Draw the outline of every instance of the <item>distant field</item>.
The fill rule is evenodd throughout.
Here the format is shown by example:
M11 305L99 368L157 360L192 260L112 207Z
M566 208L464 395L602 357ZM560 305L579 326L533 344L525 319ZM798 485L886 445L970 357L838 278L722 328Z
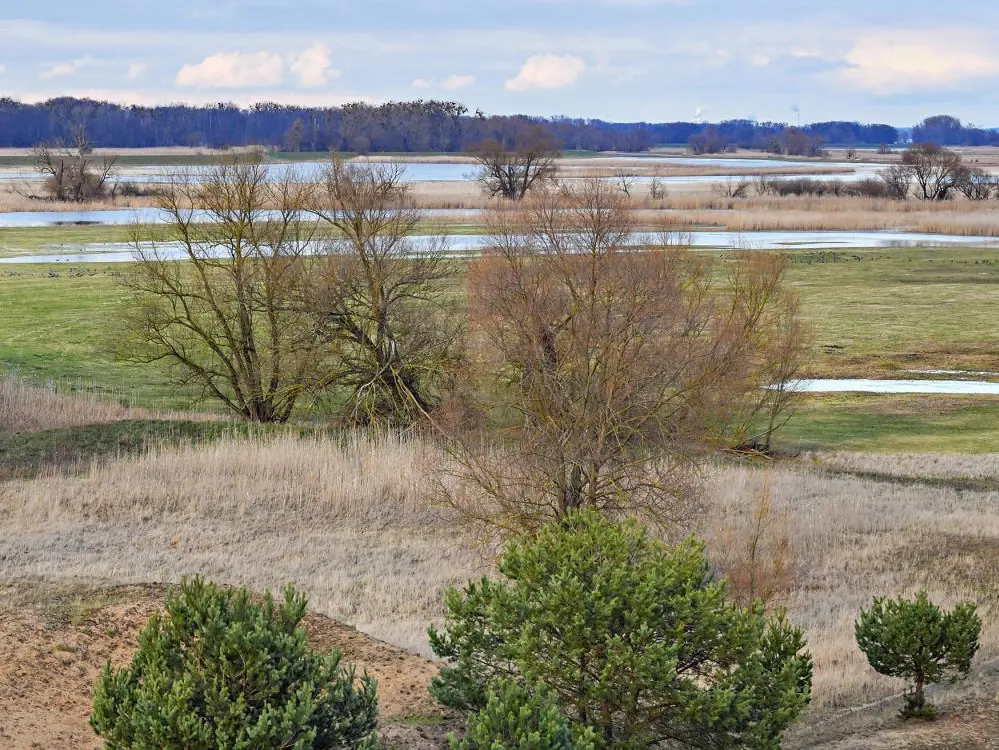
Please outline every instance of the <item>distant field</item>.
M994 324L999 317L999 249L893 249L868 251L793 251L790 278L801 299L802 313L812 328L814 357L807 374L813 377L916 377L905 370L957 369L999 371L999 341ZM0 369L16 369L32 380L51 380L111 394L140 406L159 408L189 408L191 394L181 394L165 384L159 368L116 362L113 344L118 338L119 313L123 292L116 282L126 265L93 263L78 266L0 265L0 316L5 330L0 340ZM856 450L974 452L999 451L999 399L976 396L880 396L841 394L807 397L799 415L780 434L776 447L792 451L830 448ZM44 229L44 237L85 237L114 227Z
M241 161L248 161L256 157L255 153L246 151L199 153L184 152L180 153L167 150L158 152L142 149L135 152L129 149L105 149L101 151L117 154L117 164L127 167L154 166L196 166L217 164L235 158ZM260 154L264 162L294 162L321 161L329 158L329 151L302 151L300 152L265 152ZM35 164L32 156L20 150L15 153L5 153L0 149L0 167L30 167ZM430 158L434 157L449 158L462 155L458 152L379 152L371 155L380 158L392 157L405 158ZM598 152L582 150L568 150L563 153L566 158L588 158L601 156ZM339 156L346 158L358 156L355 152L338 152Z
M920 249L793 251L789 277L801 299L802 311L813 328L816 358L810 374L823 377L874 377L890 374L901 376L906 369L946 369L999 370L999 337L994 324L999 318L999 248L930 248Z
M57 253L66 249L88 246L87 252L94 252L92 246L107 243L129 243L133 236L133 227L129 225L64 225L56 226L20 228L0 227L0 258L37 254ZM485 231L485 226L477 223L444 223L437 221L426 221L417 225L415 235L444 233L450 235L477 234ZM163 225L146 224L139 226L143 237L147 239L165 239L167 231Z

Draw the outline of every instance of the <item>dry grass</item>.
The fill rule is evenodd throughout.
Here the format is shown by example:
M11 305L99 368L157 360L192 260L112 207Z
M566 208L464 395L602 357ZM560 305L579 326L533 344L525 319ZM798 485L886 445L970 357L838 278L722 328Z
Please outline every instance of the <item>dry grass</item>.
M151 196L119 198L114 201L108 200L91 201L83 203L31 199L19 193L15 188L19 186L8 183L0 183L0 213L11 212L62 212L95 211L156 206L156 198Z
M978 663L982 665L999 658L999 624L996 619L999 596L999 520L994 511L999 493L959 491L947 488L883 482L847 476L836 477L807 468L788 466L772 470L769 480L773 507L787 521L795 581L786 602L792 620L804 626L815 662L814 701L797 744L807 744L808 726L845 719L858 705L877 710L879 702L901 693L903 682L882 677L871 669L854 642L853 623L860 609L875 596L908 593L926 587L934 600L947 606L965 598L979 603L984 626ZM718 530L732 526L732 519L752 513L753 504L746 499L759 496L765 474L755 468L728 468L719 470L711 479L712 508L700 530L710 544L724 540ZM936 458L922 459L931 473L966 474L972 463L985 472L992 458L981 462ZM853 465L890 465L895 457L852 458Z
M263 441L225 441L209 445L157 449L144 457L116 459L76 476L54 474L31 480L10 480L0 486L0 574L6 578L95 579L117 582L174 581L195 571L223 581L265 588L293 581L310 593L314 609L402 647L426 653L425 626L440 615L442 589L487 569L454 518L433 506L431 477L440 455L429 445L392 439L335 441L284 437ZM985 625L981 661L999 657L999 637L994 608L999 596L999 519L994 512L999 493L878 482L797 466L774 469L769 478L773 510L780 515L791 550L793 585L785 600L793 619L805 627L816 662L814 719L898 693L901 683L876 676L853 643L852 624L860 608L876 595L910 592L923 585L943 604L967 597L982 603ZM698 530L715 550L753 509L764 477L760 469L718 468L708 482L709 509ZM967 472L963 458L949 471Z
M636 205L646 208L643 214L650 222L661 209L669 210L671 219L676 224L688 226L712 226L733 231L778 230L848 231L853 230L888 230L965 235L999 236L999 210L994 202L978 202L961 199L947 202L901 201L855 197L759 197L736 199L707 194L675 194L663 201L654 201L636 195Z
M44 579L89 578L118 583L172 581L195 571L224 582L276 588L292 580L309 592L312 608L404 648L427 653L425 627L441 611L441 590L476 573L479 557L465 546L448 517L430 506L427 467L433 463L433 452L425 446L389 440L347 442L285 438L264 442L225 441L205 446L155 450L146 456L96 465L78 477L56 474L29 481L12 480L0 485L0 577L38 576Z
M899 454L885 455L849 452L836 452L802 456L802 461L816 468L843 473L869 474L904 479L930 479L949 480L957 482L964 480L981 480L993 482L999 480L999 454L957 455L919 454Z
M209 415L172 413L163 414L144 409L132 408L116 402L82 394L68 394L59 391L53 382L43 388L29 383L14 375L0 376L0 433L31 432L113 422L126 419L213 418Z

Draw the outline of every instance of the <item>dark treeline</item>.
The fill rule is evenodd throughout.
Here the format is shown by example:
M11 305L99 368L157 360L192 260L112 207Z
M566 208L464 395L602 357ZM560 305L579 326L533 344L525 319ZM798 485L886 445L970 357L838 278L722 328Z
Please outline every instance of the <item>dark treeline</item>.
M32 105L7 98L0 99L0 147L30 147L40 143L71 143L74 129L84 124L88 139L93 146L117 148L183 146L220 148L258 144L290 151L397 152L458 152L491 137L510 144L527 124L542 123L551 129L564 149L641 151L658 144L687 144L705 138L724 147L767 149L794 129L785 123L732 120L714 124L686 122L662 123L617 123L588 119L487 116L479 110L471 114L464 105L445 101L394 102L380 105L358 103L328 108L311 108L262 103L245 109L228 103L197 107L176 104L156 107L131 106L65 97ZM823 144L848 146L892 144L899 140L899 131L890 125L835 121L809 124L799 129L808 137ZM948 145L981 145L999 142L997 132L964 126L954 117L940 116L927 119L914 129L913 140Z
M800 130L784 123L759 122L752 120L730 120L715 124L677 122L644 126L656 143L681 144L709 141L713 143L707 150L714 151L727 147L734 147L767 150L775 140L780 140L787 131ZM855 122L834 121L812 124L801 127L800 131L810 138L817 139L828 145L845 145L850 146L892 144L898 141L898 131L894 126L879 124L867 125Z
M913 129L912 138L913 143L932 143L943 146L972 146L999 145L999 132L993 129L980 128L970 124L965 125L957 118L947 115L938 115L924 120Z

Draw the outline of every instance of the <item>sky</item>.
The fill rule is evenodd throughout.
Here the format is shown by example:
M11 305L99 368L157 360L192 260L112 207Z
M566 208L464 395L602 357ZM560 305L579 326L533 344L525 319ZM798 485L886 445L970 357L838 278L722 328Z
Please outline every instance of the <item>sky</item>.
M169 0L0 0L0 95L32 102L58 96L85 96L135 104L234 102L243 105L261 101L324 106L353 102L448 98L492 114L562 115L620 121L718 120L736 118L797 122L852 120L909 126L930 115L947 113L979 126L999 127L999 3L989 0L828 0L824 5L791 0Z

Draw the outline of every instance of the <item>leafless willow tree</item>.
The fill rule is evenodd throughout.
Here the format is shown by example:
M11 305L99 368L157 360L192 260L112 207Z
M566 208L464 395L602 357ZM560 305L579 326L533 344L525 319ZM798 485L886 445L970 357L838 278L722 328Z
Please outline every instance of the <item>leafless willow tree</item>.
M729 330L722 334L729 360L715 388L705 391L706 397L716 399L711 408L702 407L709 433L719 448L771 452L773 435L793 416L799 399L798 380L809 359L809 333L799 315L797 297L788 288L786 277L789 261L788 255L770 252L742 251L726 269L726 291L720 298L729 304L722 318Z
M962 180L964 168L960 154L931 143L912 145L903 153L901 163L909 172L916 185L916 197L925 200L945 200L950 198Z
M727 198L747 198L753 183L746 177L739 178L729 177L726 180L712 184L712 190L716 196ZM766 183L758 183L758 190L766 189L760 186Z
M292 176L272 183L261 164L232 163L214 167L207 175L181 174L173 178L170 191L160 200L168 241L147 241L136 227L134 268L124 282L132 292L128 307L132 333L125 356L135 361L168 363L174 382L197 389L204 396L217 399L236 415L257 422L286 422L300 397L314 387L326 353L316 323L297 303L299 287L312 273L315 224L303 220L309 191Z
M31 151L36 169L46 176L45 185L50 197L60 201L83 202L105 197L109 192L110 182L116 171L117 159L116 155L107 155L100 158L95 157L84 126L80 125L72 129L74 142L71 148L40 144Z
M499 196L512 200L520 200L534 188L552 179L556 173L556 161L562 153L556 140L549 130L539 125L526 127L515 139L511 148L496 139L487 140L472 147L468 152L479 164L478 180L488 194L492 196Z
M625 168L616 170L614 178L618 188L623 193L630 198L631 192L637 181L637 175Z
M963 170L956 187L968 200L979 201L985 201L995 197L999 197L999 178L984 169L978 168L970 168Z
M217 399L242 418L264 422L288 420L302 397L322 395L344 405L352 422L403 426L428 416L441 401L462 356L463 321L455 308L454 268L441 237L414 237L420 214L409 206L401 169L388 165L357 166L333 159L321 180L306 182L292 174L273 182L259 163L229 163L213 169L206 177L191 173L176 177L160 206L165 214L167 241L135 238L136 270L128 278L133 335L126 355L133 360L170 362L175 382L199 387L203 395Z
M759 346L770 343L771 308L780 298L782 264L756 261L751 254L739 255L725 284L703 255L685 251L671 234L644 235L636 232L636 217L620 193L603 181L595 180L532 195L519 211L498 212L490 219L493 249L471 268L469 286L472 326L485 351L480 365L500 384L492 407L500 414L516 415L505 441L486 445L466 440L453 443L459 481L446 497L467 517L507 532L529 529L581 506L616 515L634 512L668 529L688 514L697 467L705 449L716 442L715 427L729 429L736 418L724 409L745 409L747 392L755 391L770 374L757 367Z
M421 213L410 206L402 168L394 165L356 165L333 158L316 190L310 211L335 231L308 287L307 308L316 315L332 357L332 368L326 377L346 398L346 413L354 423L407 425L431 415L449 388L462 356L463 324L453 301L457 268L449 258L443 236L416 236Z
M895 200L907 200L912 188L912 173L908 166L900 164L893 164L877 172L877 176L884 188L887 196Z
M664 200L668 195L668 189L665 181L662 176L657 174L652 177L649 187L649 196L652 200L659 201Z

